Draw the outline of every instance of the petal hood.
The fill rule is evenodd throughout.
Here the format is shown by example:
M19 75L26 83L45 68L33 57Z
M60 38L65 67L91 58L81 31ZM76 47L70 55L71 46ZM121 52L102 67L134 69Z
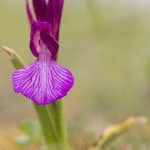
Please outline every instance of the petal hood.
M44 43L46 45L51 54L53 59L55 60L55 58L57 54L59 46L58 42L56 41L54 36L52 35L54 34L53 31L52 27L49 23L45 22L37 21L39 22L33 22L31 30L30 41L30 47L32 54L36 57L38 57L41 49L41 47Z

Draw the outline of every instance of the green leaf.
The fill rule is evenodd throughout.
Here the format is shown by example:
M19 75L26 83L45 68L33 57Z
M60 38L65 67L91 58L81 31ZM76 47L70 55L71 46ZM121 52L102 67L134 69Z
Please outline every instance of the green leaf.
M40 142L42 139L42 134L41 129L39 125L39 123L35 122L26 121L22 122L19 126L19 129L27 135L29 136L32 142Z

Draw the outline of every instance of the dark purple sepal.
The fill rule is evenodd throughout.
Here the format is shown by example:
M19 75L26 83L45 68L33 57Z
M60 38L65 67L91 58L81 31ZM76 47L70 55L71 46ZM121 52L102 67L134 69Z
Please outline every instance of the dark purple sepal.
M63 7L64 3L64 0L60 0L60 6L59 17L58 24L58 28L56 32L56 38L58 42L59 40L59 32L61 20Z
M45 18L47 22L50 22L48 23L52 24L54 32L54 34L56 38L57 41L59 36L58 33L59 35L59 29L61 18L63 6L64 0L49 0L48 3L46 13L46 18Z
M33 6L36 16L37 20L45 21L46 7L46 1L44 0L32 0Z
M26 0L26 9L29 21L30 25L32 25L33 19L32 12L31 14L31 9L30 9L28 0Z
M56 9L54 9L54 0L49 0L47 6L45 19L47 22L53 25L54 23L54 16L55 18L54 10L56 13Z

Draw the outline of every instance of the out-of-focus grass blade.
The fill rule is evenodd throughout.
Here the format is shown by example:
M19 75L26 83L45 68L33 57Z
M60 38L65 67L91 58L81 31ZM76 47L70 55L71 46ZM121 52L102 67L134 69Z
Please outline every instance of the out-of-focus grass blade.
M25 65L25 64L19 55L13 50L5 46L2 46L2 49L8 53L10 57L11 62L12 62L16 69L19 69L24 67Z
M147 119L146 117L132 117L128 118L115 124L109 126L101 135L97 142L87 150L103 150L108 146L109 146L112 141L114 140L129 128L133 125L137 123L140 124L146 123Z

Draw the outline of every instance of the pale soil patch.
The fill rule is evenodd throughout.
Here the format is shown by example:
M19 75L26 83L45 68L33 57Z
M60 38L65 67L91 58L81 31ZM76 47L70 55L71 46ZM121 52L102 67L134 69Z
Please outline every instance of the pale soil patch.
M19 132L15 127L7 125L0 125L0 150L9 150L13 149L17 150L21 150L22 149L18 147L15 142L15 138L19 135Z

